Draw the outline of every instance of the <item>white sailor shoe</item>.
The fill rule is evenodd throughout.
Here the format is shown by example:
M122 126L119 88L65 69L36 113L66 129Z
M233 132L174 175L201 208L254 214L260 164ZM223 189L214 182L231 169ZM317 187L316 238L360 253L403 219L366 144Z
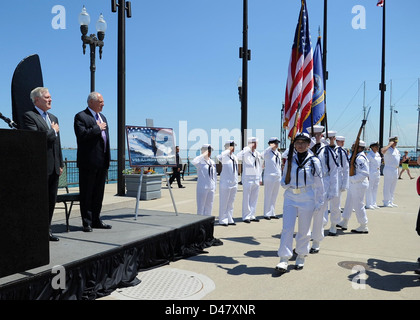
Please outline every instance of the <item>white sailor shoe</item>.
M354 233L367 234L369 232L368 228L366 224L361 224L358 228L354 229L353 229L350 231Z
M365 209L369 209L373 210L376 208L374 206L370 205L369 206L365 206Z
M304 266L305 258L305 256L303 255L298 255L296 259L295 265L295 269L298 270L302 270Z
M288 264L288 259L283 257L280 259L280 263L274 268L281 273L285 273L287 272Z
M391 203L389 204L393 207L398 207L398 205L393 203Z
M385 202L384 200L384 207L393 207L391 203L389 202Z

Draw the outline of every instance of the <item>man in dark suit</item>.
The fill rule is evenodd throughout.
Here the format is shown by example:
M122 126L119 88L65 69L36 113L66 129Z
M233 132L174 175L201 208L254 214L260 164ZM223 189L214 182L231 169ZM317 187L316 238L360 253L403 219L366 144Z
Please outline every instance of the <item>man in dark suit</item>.
M47 162L48 184L49 210L49 226L51 223L53 214L56 203L58 187L59 177L62 174L64 165L62 154L58 121L57 117L47 111L51 109L52 103L52 99L48 89L47 88L37 87L31 93L31 98L34 104L34 109L25 113L23 121L23 129L37 131L46 132L47 136ZM49 237L50 241L59 241L59 239L52 234L50 229L50 233Z
M104 106L104 100L102 94L93 91L88 97L88 108L80 112L75 116L74 125L78 148L77 153L77 163L79 170L80 204L83 227L83 232L91 232L92 228L105 229L111 229L111 226L101 221L100 216L104 194L105 184L110 163L110 151L109 132L106 117L101 113Z
M180 173L182 169L183 163L182 165L182 160L179 155L179 146L176 146L176 167L173 167L173 172L169 180L171 186L175 179L177 180L178 187L180 188L184 188L186 187L181 184L181 180Z

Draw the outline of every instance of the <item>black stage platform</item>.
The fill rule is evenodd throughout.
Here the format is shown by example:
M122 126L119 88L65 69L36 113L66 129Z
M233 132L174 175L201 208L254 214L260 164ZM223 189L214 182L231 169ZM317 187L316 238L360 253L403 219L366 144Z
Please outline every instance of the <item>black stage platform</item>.
M70 220L70 233L66 232L65 222L53 222L52 229L53 233L60 238L60 242L50 242L50 264L45 266L8 276L0 279L0 300L92 300L109 294L117 288L138 284L136 276L138 272L163 265L183 258L202 253L203 249L223 243L213 237L214 225L214 217L206 217L190 214L179 214L177 217L174 213L145 210L141 210L138 220L134 220L133 210L125 209L113 210L102 214L103 221L113 226L111 230L94 229L92 233L83 233L80 218L74 218ZM65 290L64 285L57 280L65 274ZM62 268L53 268L57 266Z

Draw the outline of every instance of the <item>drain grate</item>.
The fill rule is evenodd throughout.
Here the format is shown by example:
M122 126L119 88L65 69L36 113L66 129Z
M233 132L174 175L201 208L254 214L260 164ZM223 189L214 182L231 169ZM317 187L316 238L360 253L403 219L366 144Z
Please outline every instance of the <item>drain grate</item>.
M213 290L214 290L215 286L212 280L205 276L188 271L170 268L160 268L140 273L137 277L142 282L136 286L117 290L112 295L114 298L122 300L179 300L200 299Z
M343 262L339 262L338 265L343 268L351 270L355 267L358 266L358 267L362 267L366 270L370 270L374 268L366 263L355 261L341 261Z

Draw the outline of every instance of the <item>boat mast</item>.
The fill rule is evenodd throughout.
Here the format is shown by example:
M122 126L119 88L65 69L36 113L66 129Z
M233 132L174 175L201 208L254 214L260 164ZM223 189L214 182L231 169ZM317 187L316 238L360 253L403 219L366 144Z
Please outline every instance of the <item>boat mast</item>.
M392 124L393 116L394 110L393 112L392 97L392 80L390 80L390 120L389 133L389 137L393 136L392 135Z
M417 158L420 154L420 141L419 143L420 137L420 77L418 80L418 122L417 133L416 150L416 156Z

